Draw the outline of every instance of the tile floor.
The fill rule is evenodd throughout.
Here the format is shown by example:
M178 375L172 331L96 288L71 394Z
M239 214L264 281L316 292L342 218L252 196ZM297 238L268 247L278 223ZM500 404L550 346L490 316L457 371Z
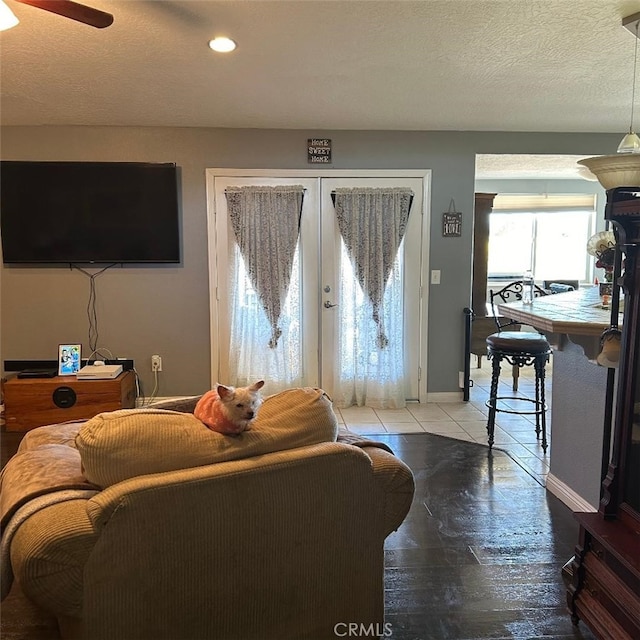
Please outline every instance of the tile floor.
M364 435L432 433L466 441L487 444L486 426L488 411L485 403L489 396L491 375L491 364L483 357L481 368L476 368L476 360L473 356L471 374L473 382L468 403L463 401L442 403L410 404L404 409L387 409L381 410L364 407L352 407L345 409L335 409L339 419L349 431ZM504 413L497 413L493 446L506 452L540 483L544 486L549 469L549 458L551 447L551 362L546 367L545 401L548 407L547 416L547 435L549 446L545 455L535 433L535 415L520 416ZM513 395L532 399L535 395L533 367L524 367L520 373L518 393L512 394L510 368L504 368L500 380L499 394L506 396Z

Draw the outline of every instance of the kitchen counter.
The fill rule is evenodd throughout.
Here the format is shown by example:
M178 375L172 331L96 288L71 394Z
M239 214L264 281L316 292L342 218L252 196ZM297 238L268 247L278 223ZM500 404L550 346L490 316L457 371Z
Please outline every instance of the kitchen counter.
M610 326L611 313L609 308L604 310L597 286L578 289L570 292L538 297L530 304L525 304L520 301L497 305L500 315L534 327L543 332L573 335L590 336L600 336L602 332ZM622 320L622 313L619 317L620 327Z
M550 429L551 441L547 489L575 511L597 511L600 492L600 482L594 469L599 469L602 463L607 377L608 369L597 365L595 359L600 349L600 335L610 326L611 314L610 309L603 309L598 287L585 287L574 291L535 298L532 304L515 302L497 305L500 314L545 333L553 347ZM623 322L620 313L619 326Z

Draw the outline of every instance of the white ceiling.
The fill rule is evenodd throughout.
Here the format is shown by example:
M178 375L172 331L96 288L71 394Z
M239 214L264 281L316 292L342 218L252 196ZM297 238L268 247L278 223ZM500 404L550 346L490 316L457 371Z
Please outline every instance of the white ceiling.
M476 156L475 175L477 180L484 179L498 180L507 179L539 179L543 180L558 179L585 179L596 181L595 177L584 167L578 166L577 161L585 157L577 155L561 155L547 154L543 155L523 154L482 154Z
M46 124L334 129L549 131L625 133L629 122L635 38L620 25L623 17L640 11L640 0L421 0L417 1L301 0L282 1L254 0L82 0L115 16L113 26L99 30L12 0L5 0L22 23L0 34L1 80L0 122L9 125ZM233 54L214 54L207 46L208 40L220 33L234 38L239 46Z

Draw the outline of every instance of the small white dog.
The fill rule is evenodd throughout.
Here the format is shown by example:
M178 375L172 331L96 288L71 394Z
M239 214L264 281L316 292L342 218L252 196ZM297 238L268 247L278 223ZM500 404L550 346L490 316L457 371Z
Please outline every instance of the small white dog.
M251 386L236 388L219 384L212 390L204 394L197 404L194 410L194 415L210 429L219 433L227 435L237 435L250 428L251 423L255 418L262 401L259 391L264 385L264 381L260 380Z

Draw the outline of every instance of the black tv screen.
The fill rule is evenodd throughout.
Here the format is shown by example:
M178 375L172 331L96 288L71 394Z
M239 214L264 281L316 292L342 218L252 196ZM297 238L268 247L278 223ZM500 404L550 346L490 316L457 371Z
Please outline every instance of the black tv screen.
M1 161L0 166L0 231L2 239L3 262L9 264L49 263L180 263L179 169L173 163Z

